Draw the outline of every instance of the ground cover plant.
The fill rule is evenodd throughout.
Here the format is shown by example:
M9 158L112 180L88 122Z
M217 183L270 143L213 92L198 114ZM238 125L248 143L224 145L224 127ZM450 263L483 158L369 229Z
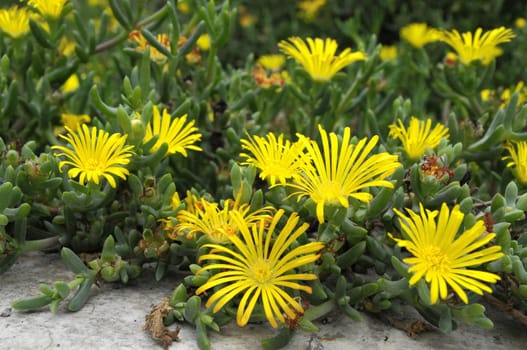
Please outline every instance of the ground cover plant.
M154 266L157 281L174 272L180 279L148 316L145 329L166 348L179 334L164 327L177 322L195 325L199 347L210 349L208 333L231 321L242 327L254 322L265 322L277 329L277 335L261 344L266 350L285 346L296 331L316 332L316 320L337 311L359 321L362 312L380 314L412 307L430 324L444 332L455 331L457 322L493 327L483 305L492 305L527 325L527 236L525 232L527 203L527 90L523 82L527 42L527 5L504 1L346 1L324 0L274 1L136 0L32 0L1 2L0 12L0 274L31 250L58 251L76 278L40 286L41 296L13 301L13 308L22 311L40 309L79 311L89 299L92 289L103 283L125 283L138 277L146 266Z

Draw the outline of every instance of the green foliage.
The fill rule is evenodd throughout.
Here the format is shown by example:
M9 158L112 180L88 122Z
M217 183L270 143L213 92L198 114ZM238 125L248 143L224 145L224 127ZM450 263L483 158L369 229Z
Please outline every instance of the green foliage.
M438 304L430 304L430 287L423 280L409 286L408 251L397 246L392 238L400 238L401 228L396 212L423 207L430 210L459 204L465 229L482 219L504 256L476 268L499 275L501 280L491 286L495 299L504 304L527 313L527 184L517 175L526 164L507 167L507 142L527 141L527 95L520 83L525 77L526 27L514 27L515 16L527 9L521 2L513 5L500 1L327 1L311 23L299 17L297 2L271 1L122 1L110 0L107 5L89 6L87 1L72 1L58 20L31 19L26 36L14 40L0 28L0 273L6 271L23 253L33 250L60 250L65 265L76 275L73 279L40 286L41 296L13 302L14 309L26 311L48 306L54 314L64 301L68 311L78 311L88 302L94 283L126 283L137 277L146 266L155 266L155 279L162 279L171 268L181 273L181 283L173 290L164 323L187 322L196 328L199 348L211 348L207 333L234 319L240 299L234 298L216 313L194 292L218 271L204 270L199 257L210 252L206 233L194 237L178 227L182 211L197 213L200 198L224 207L246 205L250 214L267 206L297 214L310 228L290 246L294 248L315 240L326 243L317 261L297 268L303 273L317 275L317 280L304 282L312 292L290 291L305 308L261 345L269 350L287 345L295 330L316 331L316 320L336 310L359 322L361 312L378 313L408 305L444 332L454 331L457 321L489 328L493 323L485 314L485 297L471 292L466 305L452 293ZM380 136L375 152L397 154L401 165L387 180L391 185L361 189L374 197L367 204L349 196L347 207L336 201L325 206L326 222L318 223L314 198L297 198L291 186L269 186L256 166L242 165L242 138L273 132L294 143L300 133L319 143L318 125L340 138L344 127L351 127L354 145L363 137ZM90 115L90 127L124 135L134 151L129 163L121 165L129 172L113 188L107 181L80 183L52 146L66 145L63 114ZM367 59L348 65L327 82L315 81L291 58L280 70L279 84L264 86L256 75L259 57L278 52L277 43L291 36L335 38L341 52L346 48L366 53ZM489 29L505 26L514 29L516 39L499 47L504 53L487 66L477 62L467 66L447 61L448 46L438 41L417 49L398 37L400 28L412 22L424 22L434 27L473 32L478 27ZM407 158L399 142L389 135L389 127L399 119L406 125L412 116L448 126L449 138L428 149L417 162ZM196 149L170 155L168 141L156 148L160 134L145 140L156 110L166 110L172 119L186 115L202 135ZM395 44L399 52L395 60L382 60L382 47ZM258 304L249 320L256 322L266 320L264 309ZM66 90L72 76L79 79L78 85ZM80 253L99 254L83 262ZM7 0L2 9L20 2ZM481 93L492 89L487 99Z

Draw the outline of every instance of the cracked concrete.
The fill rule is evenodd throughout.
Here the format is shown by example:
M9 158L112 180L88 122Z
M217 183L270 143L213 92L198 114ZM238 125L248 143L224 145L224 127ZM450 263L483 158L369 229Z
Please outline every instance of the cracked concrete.
M107 284L92 290L92 296L85 307L76 313L69 313L62 306L56 315L51 314L47 308L37 312L23 313L10 309L10 304L16 299L39 295L38 283L52 284L56 280L68 280L73 276L62 263L58 254L33 253L19 258L16 264L0 277L0 349L24 350L59 349L161 349L142 328L145 318L152 305L169 295L178 283L177 276L170 275L160 282L156 282L152 271L146 270L141 277L125 286L117 284ZM354 322L341 315L331 316L326 324L318 323L320 330L316 335L299 331L287 347L294 350L383 349L405 349L409 350L428 349L450 350L469 349L487 350L512 349L525 349L527 334L525 327L502 314L496 314L491 308L488 315L495 322L495 328L489 331L465 325L450 334L443 334L438 331L429 331L411 339L403 332L367 315L363 315L363 321ZM269 327L261 325L249 325L242 329L232 322L217 333L211 332L212 349L246 350L250 348L259 349L261 340L274 335L275 331ZM192 327L184 323L179 335L181 340L169 348L173 349L198 350Z

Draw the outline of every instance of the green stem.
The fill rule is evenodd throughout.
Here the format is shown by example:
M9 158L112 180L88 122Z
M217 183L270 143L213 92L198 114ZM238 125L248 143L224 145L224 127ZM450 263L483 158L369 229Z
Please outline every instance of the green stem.
M359 82L363 81L361 76L358 76L353 82L349 89L344 93L340 102L336 109L334 115L338 115L344 112L344 110L349 103L355 95Z
M336 305L334 300L331 299L319 305L314 306L310 306L304 313L303 318L309 320L309 321L313 321L322 317L326 315L335 309Z
M21 247L19 252L22 253L32 251L40 250L44 250L61 247L60 246L60 241L59 236L56 236L52 237L38 240L26 241Z
M207 85L211 84L212 83L214 79L213 78L214 62L216 55L216 48L213 46L211 46L208 53L207 71L207 75L206 77L207 81Z

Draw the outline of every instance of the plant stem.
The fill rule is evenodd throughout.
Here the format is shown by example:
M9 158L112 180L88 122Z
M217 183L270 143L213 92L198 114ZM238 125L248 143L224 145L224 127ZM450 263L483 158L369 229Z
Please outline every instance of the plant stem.
M56 236L47 238L44 239L28 241L24 242L20 250L20 253L38 250L45 250L55 248L59 248L61 245L60 241L59 236Z

